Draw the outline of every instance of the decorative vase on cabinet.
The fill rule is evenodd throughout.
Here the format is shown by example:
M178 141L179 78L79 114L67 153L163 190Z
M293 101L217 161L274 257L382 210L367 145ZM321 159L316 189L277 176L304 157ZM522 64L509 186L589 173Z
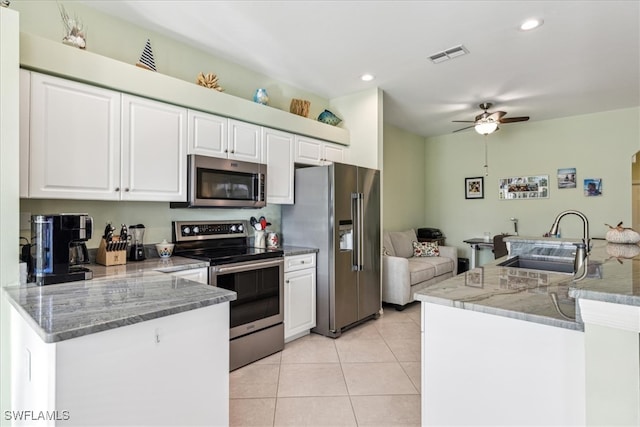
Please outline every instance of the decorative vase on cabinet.
M260 89L257 89L254 95L253 100L255 102L264 105L268 105L269 99L266 89L262 88L258 88Z

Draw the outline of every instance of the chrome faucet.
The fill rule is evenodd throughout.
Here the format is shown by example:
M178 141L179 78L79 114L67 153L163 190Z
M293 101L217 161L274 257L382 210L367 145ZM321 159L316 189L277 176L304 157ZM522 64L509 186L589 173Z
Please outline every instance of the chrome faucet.
M583 223L583 239L582 243L575 243L576 251L574 263L574 276L579 278L578 280L583 278L586 276L587 268L587 256L590 251L590 246L589 227L588 220L584 214L575 210L566 210L557 215L549 233L552 236L556 236L558 232L560 220L565 216L571 214L575 215L581 218Z

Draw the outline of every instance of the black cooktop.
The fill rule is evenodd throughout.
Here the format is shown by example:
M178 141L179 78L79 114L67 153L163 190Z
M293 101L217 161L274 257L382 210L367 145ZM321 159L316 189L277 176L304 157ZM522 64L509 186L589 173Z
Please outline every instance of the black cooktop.
M172 234L175 245L174 254L185 257L206 261L212 265L218 265L265 259L282 257L284 253L281 249L261 248L251 247L250 242L247 223L242 220L224 221L177 221L172 223Z
M283 250L279 249L264 249L244 246L244 247L207 248L184 251L176 254L185 257L207 261L211 266L250 261L258 260L281 257L283 256Z

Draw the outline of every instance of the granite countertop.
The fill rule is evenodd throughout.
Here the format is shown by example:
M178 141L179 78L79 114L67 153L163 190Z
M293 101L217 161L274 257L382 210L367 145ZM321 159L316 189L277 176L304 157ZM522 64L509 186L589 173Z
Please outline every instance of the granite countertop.
M559 327L577 330L585 330L577 306L577 299L583 298L636 306L640 306L640 249L632 246L610 244L603 240L592 240L592 249L588 259L588 274L584 279L574 282L572 274L567 274L528 269L497 266L508 257L504 257L417 292L415 296L417 300L487 313ZM619 255L629 256L628 249L632 249L636 256L631 258L624 258Z
M206 267L206 263L181 257L173 257L167 260L155 258L119 266L104 267L97 265L88 266L94 271L94 279L43 286L33 284L10 286L2 289L8 300L27 321L44 341L50 343L69 339L212 305L235 300L237 293L164 273L192 268Z
M287 245L283 245L282 248L284 252L284 256L291 256L307 254L312 253L317 253L319 250L316 248L303 247Z

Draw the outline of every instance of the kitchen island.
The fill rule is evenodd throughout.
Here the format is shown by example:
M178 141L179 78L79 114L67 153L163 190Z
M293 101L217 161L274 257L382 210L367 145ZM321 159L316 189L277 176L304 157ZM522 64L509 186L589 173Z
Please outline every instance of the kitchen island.
M235 293L161 272L198 266L175 257L170 264L157 260L150 263L162 263L158 269L147 269L134 262L101 277L98 270L93 280L43 286L27 285L6 287L2 290L11 305L12 351L12 408L15 425L59 425L228 425L229 302L236 299Z
M594 239L585 279L574 281L572 274L499 266L505 258L467 272L418 292L415 297L422 302L422 424L427 425L635 425L639 423L640 380L638 335L640 331L640 284L639 256L631 259L618 258L617 247Z

